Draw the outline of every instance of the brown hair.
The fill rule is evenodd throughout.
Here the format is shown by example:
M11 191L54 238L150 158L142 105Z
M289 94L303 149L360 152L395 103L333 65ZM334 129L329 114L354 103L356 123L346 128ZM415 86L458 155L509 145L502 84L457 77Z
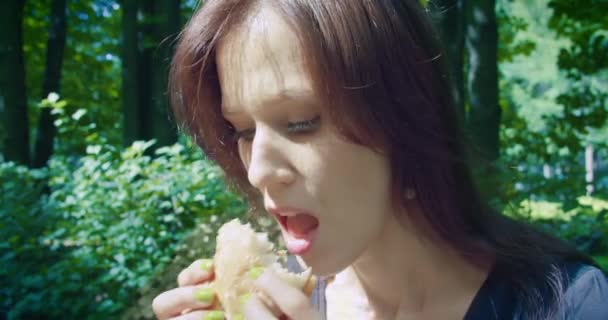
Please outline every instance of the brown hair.
M539 309L537 296L544 288L530 286L531 281L545 280L556 264L569 259L593 262L562 242L494 212L479 196L468 165L466 145L458 114L451 98L442 56L426 13L415 0L349 0L310 0L276 1L263 1L274 7L295 30L301 43L307 69L315 86L315 93L326 103L331 120L347 139L385 153L390 160L393 175L392 188L394 202L404 205L403 193L406 187L415 188L423 215L408 217L421 226L428 226L432 232L428 235L450 245L473 263L481 264L492 260L496 262L494 270L522 291L520 302L530 313L527 318L546 316L550 310ZM174 112L180 124L211 159L215 160L224 170L230 182L254 203L258 194L250 185L235 144L232 140L233 130L221 114L221 93L215 59L216 46L228 32L243 23L260 2L252 0L209 0L194 15L181 35L172 64L170 86ZM557 273L556 281L548 280L538 286L547 287L555 307L561 298L561 282Z

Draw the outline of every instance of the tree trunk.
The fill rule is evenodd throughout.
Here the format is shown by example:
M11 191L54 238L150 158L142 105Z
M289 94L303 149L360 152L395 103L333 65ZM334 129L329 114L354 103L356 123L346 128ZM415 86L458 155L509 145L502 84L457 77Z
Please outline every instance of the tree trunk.
M3 23L3 27L0 32L0 116L2 120L4 129L0 130L1 143L2 151L7 160L29 165L29 132L28 113L25 82L25 70L23 48L23 18L24 0L8 0L0 2L0 19Z
M139 39L138 80L138 100L139 127L141 131L141 135L140 139L148 140L153 138L151 130L151 113L152 100L151 81L153 65L152 58L157 43L153 33L154 9L154 2L158 0L147 0L145 1L139 1L140 8L138 9L142 18L138 27Z
M47 44L46 65L43 83L43 98L47 97L50 92L60 93L61 73L66 39L67 17L67 7L66 0L53 0L51 4L51 10L49 34ZM56 131L53 122L54 120L49 108L44 108L40 113L34 153L33 167L41 167L45 166L53 151L53 144Z
M430 7L433 13L435 24L439 32L442 44L445 50L446 58L449 68L450 75L453 86L453 90L452 95L457 109L463 118L465 114L464 73L464 44L465 14L464 10L465 0L437 0L430 3Z
M125 146L130 144L136 140L143 139L144 135L142 131L139 100L138 75L138 58L139 50L138 52L137 4L137 0L122 0L122 88L123 110L123 142Z
M139 74L139 100L142 129L145 139L157 139L157 146L169 145L177 141L177 133L175 125L171 119L167 93L167 82L169 65L173 50L173 41L180 28L180 2L171 0L152 0L143 2L142 11L145 22L142 26L142 39Z
M501 112L498 102L498 74L497 59L498 37L494 0L467 0L467 9L466 43L468 58L468 82L467 91L469 106L469 111L467 117L467 125L472 138L475 142L482 160L491 162L499 158L499 128Z
M171 115L167 90L167 85L169 66L173 52L173 47L174 40L180 29L180 1L170 0L157 0L155 3L155 14L160 18L154 29L154 32L158 41L157 49L152 57L153 69L151 88L152 94L152 106L151 131L154 138L157 139L158 146L169 145L175 143L177 139L177 134L176 127Z

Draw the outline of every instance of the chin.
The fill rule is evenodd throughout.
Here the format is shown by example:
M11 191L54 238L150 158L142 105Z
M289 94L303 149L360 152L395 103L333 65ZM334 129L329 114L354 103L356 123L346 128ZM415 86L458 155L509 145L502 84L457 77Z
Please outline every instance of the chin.
M337 274L350 266L354 261L350 259L344 259L344 256L338 257L334 254L323 254L315 255L311 252L297 257L301 264L303 263L307 266L312 268L312 271L315 275L323 277L328 276L332 276Z

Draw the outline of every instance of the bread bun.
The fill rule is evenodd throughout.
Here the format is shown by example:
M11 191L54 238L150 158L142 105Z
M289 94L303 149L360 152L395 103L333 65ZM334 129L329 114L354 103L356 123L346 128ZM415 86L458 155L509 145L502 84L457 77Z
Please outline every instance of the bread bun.
M266 268L271 268L280 278L293 287L302 290L306 295L310 296L316 284L316 278L312 275L310 267L300 274L289 272L279 262L280 255L274 251L274 246L268 239L267 234L255 232L249 224L242 224L235 219L221 226L217 236L214 260L215 278L212 284L219 300L220 306L224 311L228 320L241 319L243 308L241 297L256 292L254 285L254 274L260 272Z

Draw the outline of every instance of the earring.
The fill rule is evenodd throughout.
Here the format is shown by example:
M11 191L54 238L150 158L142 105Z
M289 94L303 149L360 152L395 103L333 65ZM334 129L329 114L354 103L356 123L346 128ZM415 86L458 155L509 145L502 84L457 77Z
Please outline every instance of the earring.
M408 200L412 200L416 198L416 191L414 189L410 188L406 188L405 191L405 198Z

